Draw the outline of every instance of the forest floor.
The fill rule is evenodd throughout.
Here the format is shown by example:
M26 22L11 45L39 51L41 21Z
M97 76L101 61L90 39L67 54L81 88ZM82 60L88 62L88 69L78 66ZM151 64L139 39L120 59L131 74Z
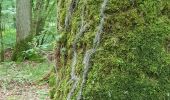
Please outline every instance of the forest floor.
M41 79L45 74L49 72L51 68L49 66L47 63L42 63L26 62L22 63L6 62L7 63L0 64L0 100L49 100L48 92L49 90L47 83L38 83L37 81Z

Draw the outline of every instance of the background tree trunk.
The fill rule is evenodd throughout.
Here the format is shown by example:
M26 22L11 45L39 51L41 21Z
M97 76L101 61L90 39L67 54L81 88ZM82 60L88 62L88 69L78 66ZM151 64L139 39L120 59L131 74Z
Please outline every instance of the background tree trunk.
M22 40L26 39L31 33L31 0L17 0L16 5L16 16L17 32L17 38L16 36L17 43L21 41Z
M4 60L4 50L3 37L2 30L3 32L2 23L2 11L1 13L2 9L2 0L0 3L0 32L1 46L1 50L0 48L1 52L0 51L1 55L1 60L0 61L3 62Z
M23 59L22 55L22 51L23 51L27 50L29 46L28 45L28 41L30 41L32 37L31 30L31 18L32 20L31 15L32 17L31 12L32 14L31 7L31 0L17 0L16 3L16 33L17 31L16 38L16 47L13 54L12 59L12 60L16 61L17 59L21 57Z

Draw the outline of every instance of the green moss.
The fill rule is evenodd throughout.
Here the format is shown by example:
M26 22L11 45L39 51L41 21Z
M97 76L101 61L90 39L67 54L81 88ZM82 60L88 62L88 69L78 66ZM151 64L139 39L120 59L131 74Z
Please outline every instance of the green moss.
M168 19L168 15L161 15L161 8L167 8L160 4L164 3L164 1L140 0L133 2L126 0L117 1L115 0L109 0L106 11L105 12L106 16L105 20L104 31L101 38L101 42L100 46L95 55L91 60L92 67L89 74L86 86L84 88L83 95L83 99L90 100L96 100L96 98L100 100L122 100L129 99L133 100L152 99L157 100L169 98L170 88L169 74L170 70L169 66L170 62L169 55L165 50L164 46L165 38L167 38L169 34L170 28L170 20ZM99 15L100 7L102 0L88 0L84 20L86 23L90 23L90 27L88 29L81 38L80 41L87 44L86 49L91 48L93 41L94 36L96 32L100 17ZM67 95L69 92L71 85L72 84L68 84L69 79L71 70L70 65L73 60L69 59L66 67L62 67L62 69L58 72L64 74L59 83L60 85L55 88L55 94L54 99L66 99ZM81 24L81 18L80 20L82 3L80 0L78 8L74 11L71 22L71 31L64 33L68 35L67 39L70 41L66 45L70 46L74 40L79 29ZM76 68L76 74L80 79L77 87L72 98L73 100L77 97L81 82L82 78L83 66L82 62L84 54L81 50L83 45L78 44L78 58ZM64 30L64 24L65 14L66 8L62 8L60 17L63 22L59 24L61 24L61 30ZM71 51L72 51L72 48L67 48ZM50 87L53 89L53 86Z
M49 94L51 99L53 99L56 92L56 77L54 71L53 73L54 69L50 72L49 83L50 89Z

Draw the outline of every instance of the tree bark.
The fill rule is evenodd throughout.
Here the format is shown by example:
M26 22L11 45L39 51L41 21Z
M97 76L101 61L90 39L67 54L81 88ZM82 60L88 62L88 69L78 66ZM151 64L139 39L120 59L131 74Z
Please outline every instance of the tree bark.
M22 51L23 51L27 50L29 46L28 47L28 42L32 39L31 28L31 21L32 17L31 12L32 14L31 8L32 8L31 4L31 0L17 0L16 3L16 33L17 31L16 36L16 47L13 53L12 60L16 61L16 59L17 61L19 57L21 61L23 58Z
M26 39L31 33L31 0L17 0L16 5L16 21L17 27L16 25L17 29L17 35L16 40L17 38L17 43L21 41L22 40Z
M2 30L3 32L2 23L2 19L1 21L2 17L2 12L1 14L2 8L2 0L0 3L0 32L1 46L1 62L5 61L4 60L4 50L3 37Z

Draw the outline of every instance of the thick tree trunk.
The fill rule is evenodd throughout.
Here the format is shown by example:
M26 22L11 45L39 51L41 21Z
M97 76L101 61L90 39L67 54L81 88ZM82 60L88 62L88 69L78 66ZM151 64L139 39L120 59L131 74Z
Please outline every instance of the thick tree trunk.
M168 28L166 28L168 21L167 16L160 14L161 10L167 1L157 1L145 0L143 1L137 0L66 0L57 0L57 31L62 37L56 42L56 57L55 59L56 63L57 81L55 85L54 73L52 73L49 83L52 84L50 92L52 100L85 100L83 99L92 100L98 99L101 100L112 100L118 98L128 98L130 94L134 98L138 97L143 99L148 98L160 98L158 97L165 98L164 91L169 91L161 88L162 84L159 80L164 78L168 84L168 66L169 59L163 59L166 58L170 55L166 54L162 45L164 40L167 35ZM160 82L160 88L158 84L146 85L151 81L147 79L153 79ZM138 86L147 86L145 91L135 92L142 88ZM128 93L122 94L127 88ZM153 91L156 87L159 91ZM68 55L67 51L73 52ZM145 82L139 81L140 80L145 80ZM73 57L69 60L69 56ZM146 77L140 77L140 75L144 76ZM153 90L150 89L154 86ZM128 83L134 83L131 85ZM163 21L164 17L166 20ZM152 96L149 94L152 93ZM140 88L133 88L138 87Z
M30 41L32 37L31 34L32 36L31 31L31 0L17 0L16 3L16 29L17 27L16 31L17 29L16 42L16 49L14 51L13 55L12 60L16 60L21 57L22 57L21 60L22 58L23 60L22 54L22 50L23 51L28 49L28 41Z
M17 35L16 40L17 38L17 43L20 42L20 41L25 39L30 35L31 31L31 0L17 0L16 5L16 9L17 7L16 12L16 17L17 31Z

